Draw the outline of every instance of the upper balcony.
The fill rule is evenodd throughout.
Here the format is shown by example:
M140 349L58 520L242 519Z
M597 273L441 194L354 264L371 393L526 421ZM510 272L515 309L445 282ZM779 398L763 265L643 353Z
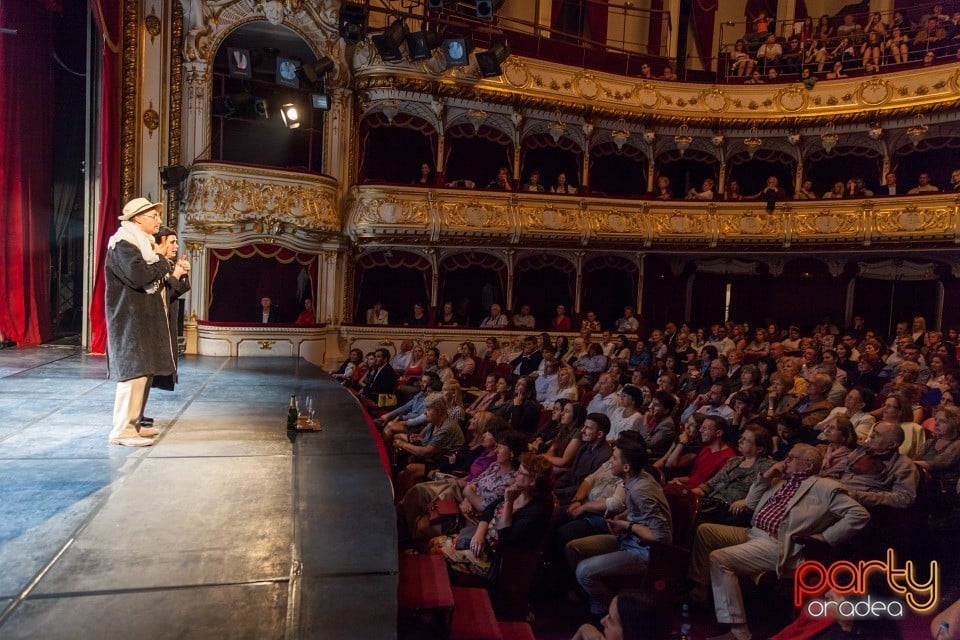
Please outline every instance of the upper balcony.
M798 247L839 249L896 243L941 246L960 243L960 196L955 193L842 200L787 201L778 203L772 215L767 213L763 201L714 202L638 200L528 193L512 193L374 185L353 187L349 200L345 233L359 244L441 244L553 246L676 249L680 250L726 248L731 250Z

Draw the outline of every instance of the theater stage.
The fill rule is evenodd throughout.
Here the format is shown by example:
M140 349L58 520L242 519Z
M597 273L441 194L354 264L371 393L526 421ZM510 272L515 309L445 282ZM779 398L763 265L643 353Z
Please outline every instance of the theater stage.
M107 445L115 385L105 378L105 360L63 347L0 350L0 638L391 638L396 636L396 530L389 483L367 426L353 398L311 364L297 359L185 357L180 363L180 384L175 392L153 391L147 410L162 431L154 447L135 449ZM292 446L285 431L286 408L291 394L315 393L324 432L302 434Z

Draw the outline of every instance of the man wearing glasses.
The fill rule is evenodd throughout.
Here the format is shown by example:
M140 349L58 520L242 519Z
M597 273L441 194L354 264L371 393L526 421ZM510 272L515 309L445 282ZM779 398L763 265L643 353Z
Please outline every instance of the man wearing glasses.
M143 413L147 390L155 375L173 375L176 367L168 320L165 283L168 276L178 279L189 271L189 264L184 257L174 263L159 253L153 237L161 227L162 203L152 203L144 198L137 198L124 205L120 227L109 240L105 270L109 376L117 382L112 431L109 436L109 443L124 446L150 446L159 432L153 427L139 425Z

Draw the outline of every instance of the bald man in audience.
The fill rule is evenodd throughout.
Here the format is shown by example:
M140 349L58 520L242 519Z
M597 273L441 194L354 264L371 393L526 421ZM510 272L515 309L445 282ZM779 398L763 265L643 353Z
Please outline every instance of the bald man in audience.
M898 450L905 440L905 435L900 425L883 421L876 424L865 444L860 446L845 460L829 470L826 476L836 479L844 485L851 496L867 508L886 507L905 509L913 505L916 498L919 473L911 458L900 454Z

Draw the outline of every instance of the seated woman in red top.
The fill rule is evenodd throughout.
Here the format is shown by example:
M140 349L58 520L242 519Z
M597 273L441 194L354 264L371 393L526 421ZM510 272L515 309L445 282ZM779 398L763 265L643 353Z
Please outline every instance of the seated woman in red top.
M308 298L304 300L304 310L300 313L295 322L298 325L309 325L316 324L316 319L312 299Z
M561 304L557 306L557 314L551 321L551 327L553 331L572 331L572 322L570 317L566 315L566 306Z

